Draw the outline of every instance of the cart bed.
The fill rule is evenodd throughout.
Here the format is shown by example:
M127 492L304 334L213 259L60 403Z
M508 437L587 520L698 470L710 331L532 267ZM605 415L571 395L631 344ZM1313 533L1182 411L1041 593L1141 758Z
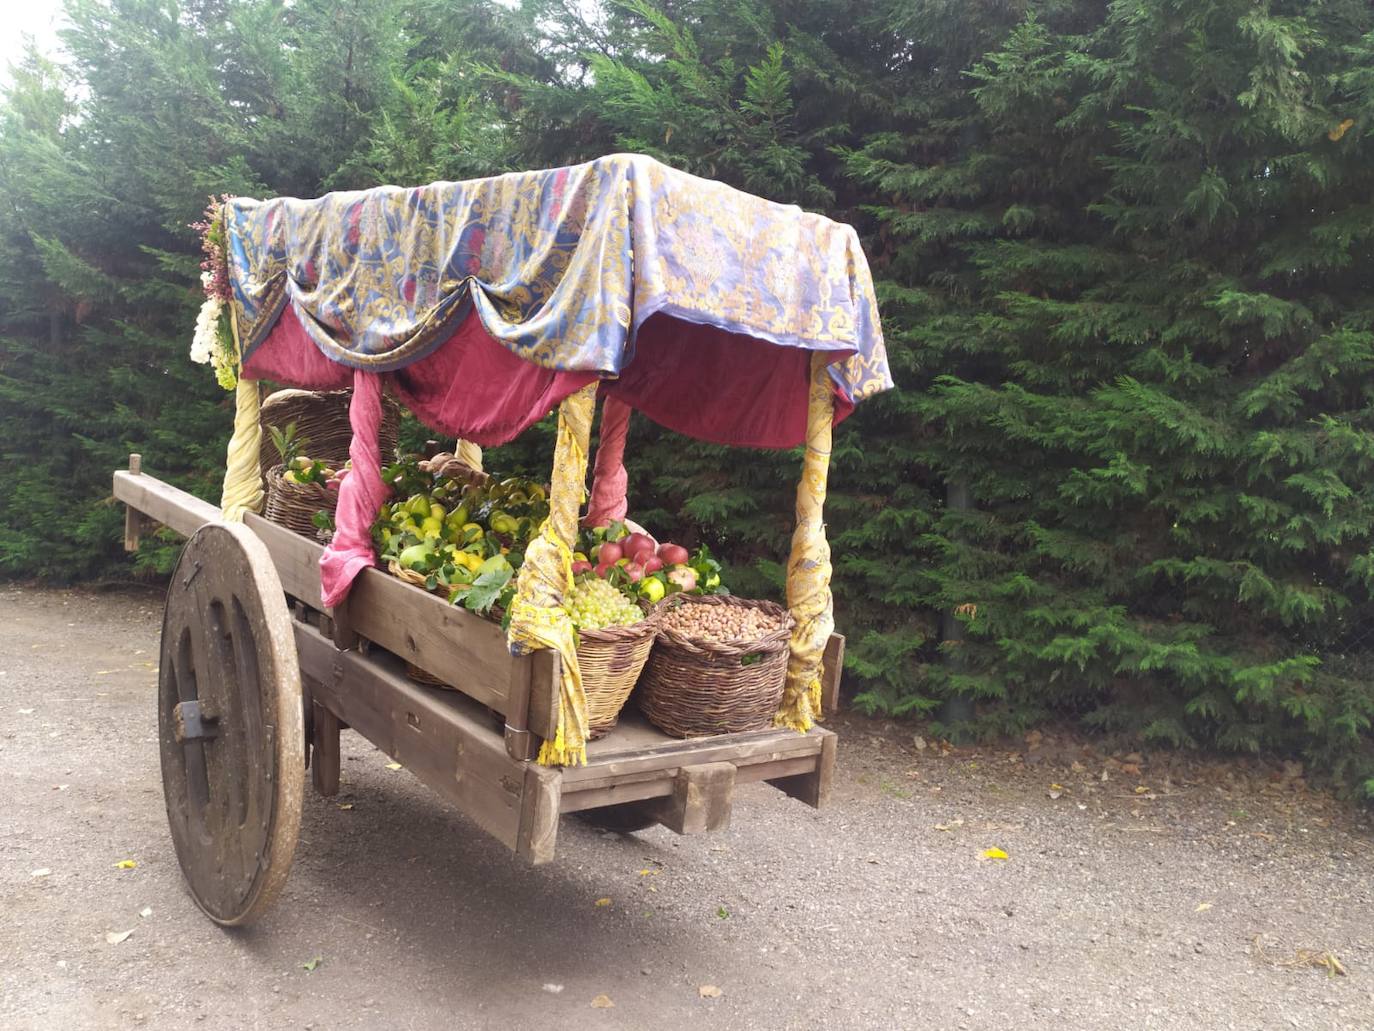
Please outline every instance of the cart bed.
M586 766L554 769L532 762L540 738L553 730L558 655L544 650L525 657L510 656L499 627L374 569L359 576L346 606L325 610L319 595L319 544L250 513L245 524L264 542L292 608L316 787L326 794L338 789L337 730L350 726L462 810L493 836L535 864L553 859L560 814L633 803L679 834L718 829L729 821L734 784L763 780L817 808L827 800L834 762L836 735L820 727L804 734L778 729L684 740L662 734L631 709L607 735L589 744ZM134 547L149 520L187 536L220 516L216 507L140 471L134 461L129 472L116 472L113 493L128 506L125 546ZM833 698L844 639L836 637L827 653L827 694ZM453 690L426 686L406 676L406 662L443 677Z

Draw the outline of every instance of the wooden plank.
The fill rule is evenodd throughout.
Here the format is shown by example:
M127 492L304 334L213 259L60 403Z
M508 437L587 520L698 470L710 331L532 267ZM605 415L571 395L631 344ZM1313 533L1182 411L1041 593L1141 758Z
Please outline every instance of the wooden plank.
M511 684L523 682L511 667L523 664L533 669L522 678L530 684L525 727L541 738L551 736L556 721L551 702L557 683L556 654L544 653L521 657L511 656L500 625L447 603L444 599L413 587L376 568L362 571L349 593L344 641L353 642L359 635L441 679L464 694L508 717L521 699L511 697ZM244 521L267 545L287 593L318 609L324 609L319 583L319 561L323 546L252 513ZM337 635L342 607L331 613Z
M320 584L319 560L324 548L317 542L310 540L255 513L245 513L244 524L262 540L273 560L285 592L314 609L324 610Z
M320 795L330 797L338 794L340 778L340 724L337 716L317 701L312 701L312 757L311 768L313 785Z
M817 727L805 735L783 730L675 741L671 745L599 759L589 754L587 766L564 769L563 775L563 793L589 790L621 782L636 774L675 770L683 766L719 761L729 761L738 766L808 755L820 755L824 736L830 732Z
M503 715L507 714L512 662L529 662L529 657L511 657L502 627L376 569L364 570L350 589L353 630Z
M821 712L828 715L839 711L839 689L842 676L845 647L845 636L832 633L827 642L823 655L823 663L821 679Z
M729 762L713 762L681 767L672 781L672 793L654 808L660 823L679 834L694 834L724 829L730 822L736 773L736 767Z
M676 770L660 771L616 781L612 784L587 790L561 792L560 809L564 814L628 802L665 797L673 793ZM736 767L735 785L802 775L814 772L818 761L817 755L773 759Z
M121 470L113 474L113 491L115 498L181 535L189 538L202 524L219 521L220 511L216 506L149 475Z
M375 653L340 652L316 630L297 621L295 631L302 672L311 678L314 698L474 820L478 826L512 849L520 851L527 766L507 756L502 736L492 729L486 713L458 694L420 685L406 678L395 659ZM526 833L524 852L534 864L549 860L554 839L547 829L548 807L558 808L548 777L557 777L557 771L546 771L537 785L545 797L532 804L532 823Z
M833 781L838 737L832 732L819 727L812 733L821 732L822 748L814 771L774 778L770 777L769 782L787 794L815 808L820 808L828 803Z

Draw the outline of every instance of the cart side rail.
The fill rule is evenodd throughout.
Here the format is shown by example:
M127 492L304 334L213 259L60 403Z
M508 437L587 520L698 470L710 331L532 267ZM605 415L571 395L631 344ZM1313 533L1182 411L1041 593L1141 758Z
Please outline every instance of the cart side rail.
M500 626L426 591L421 591L375 568L362 571L345 605L327 610L321 599L319 565L322 545L255 514L247 513L243 522L266 545L286 594L310 607L329 614L336 624L336 643L342 634L362 636L506 717L507 750L516 758L531 758L540 738L552 737L557 723L556 697L560 673L557 654L547 650L512 657ZM202 525L220 519L219 508L143 472L119 471L114 474L114 496L139 515L125 536L136 548L138 531L151 519L188 538Z

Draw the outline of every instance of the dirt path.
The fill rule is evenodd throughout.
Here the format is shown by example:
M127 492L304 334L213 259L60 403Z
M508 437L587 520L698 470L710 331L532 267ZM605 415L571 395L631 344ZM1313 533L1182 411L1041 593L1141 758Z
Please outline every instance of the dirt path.
M308 795L300 847L283 901L251 931L226 934L204 919L185 894L165 826L157 764L153 695L160 600L153 594L104 595L0 587L0 1026L7 1029L206 1028L676 1028L1357 1029L1374 1029L1374 842L1366 818L1266 776L1189 778L1163 761L1103 765L1045 747L1022 755L917 751L908 732L856 718L841 719L841 766L832 807L819 814L757 784L743 792L728 833L681 839L662 829L624 838L565 821L555 864L529 870L356 736L347 734L343 795L331 801ZM1348 974L1310 965L1331 953ZM1009 859L980 858L995 846Z

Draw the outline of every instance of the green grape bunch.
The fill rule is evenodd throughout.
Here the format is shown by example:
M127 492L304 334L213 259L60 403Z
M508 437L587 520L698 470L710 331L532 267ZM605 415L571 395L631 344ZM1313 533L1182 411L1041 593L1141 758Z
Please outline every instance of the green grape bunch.
M564 608L579 631L599 629L610 626L631 625L645 618L640 608L615 587L606 581L590 578L576 583L565 599Z

